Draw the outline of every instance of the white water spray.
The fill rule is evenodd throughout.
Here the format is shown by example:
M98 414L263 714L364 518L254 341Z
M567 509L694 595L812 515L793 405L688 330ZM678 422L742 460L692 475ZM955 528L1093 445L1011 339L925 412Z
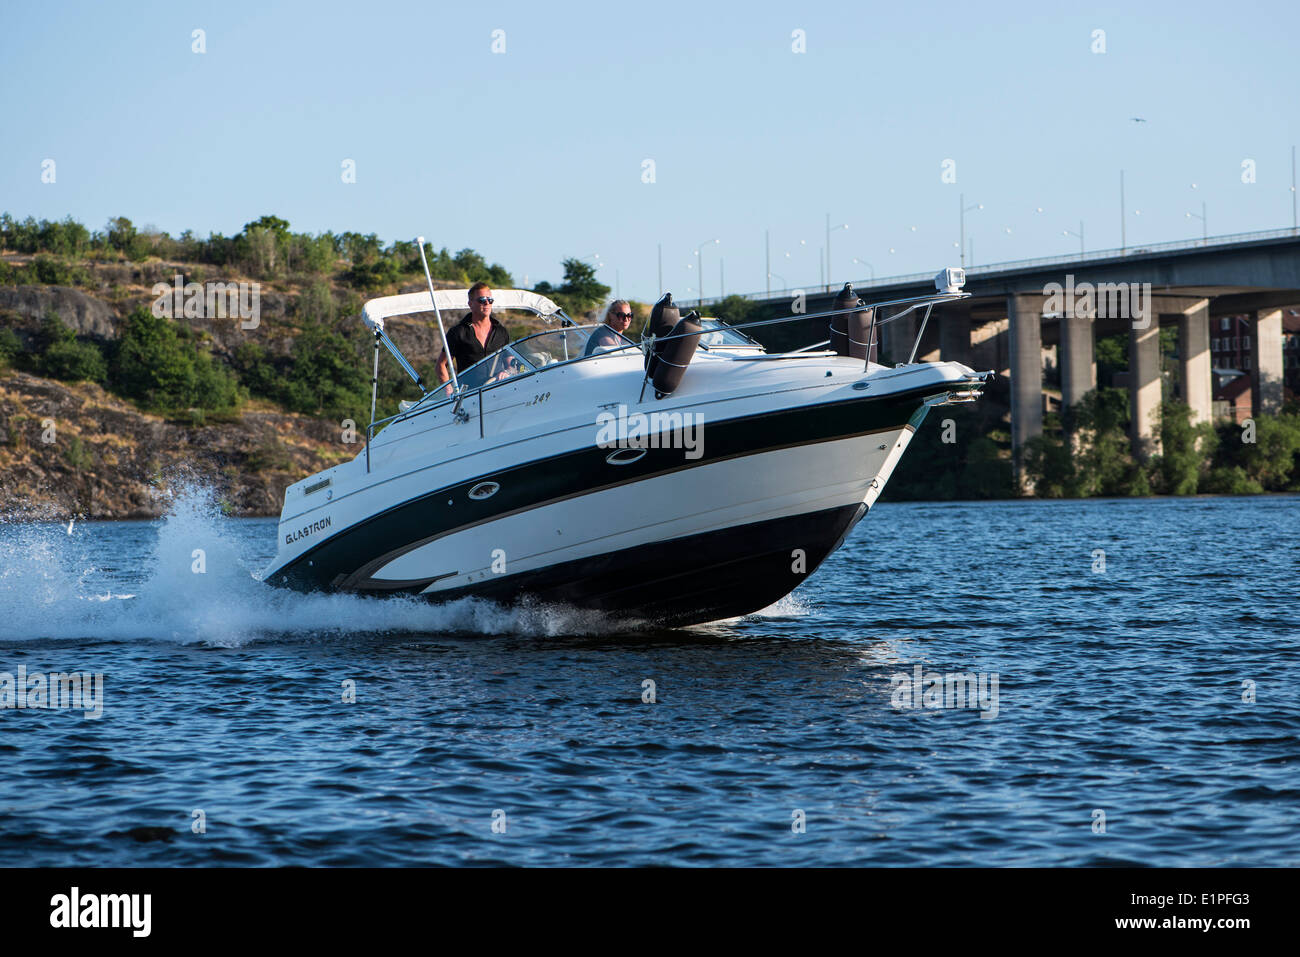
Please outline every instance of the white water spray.
M594 613L544 606L507 609L491 603L465 599L440 605L405 596L377 598L348 594L302 594L265 585L256 578L270 557L257 551L265 543L241 533L240 521L223 516L211 490L191 486L175 495L169 514L159 522L138 526L138 536L121 523L80 525L74 538L63 524L0 523L0 641L54 639L156 640L238 646L252 640L290 636L339 636L359 634L463 633L529 635L605 634L618 629Z

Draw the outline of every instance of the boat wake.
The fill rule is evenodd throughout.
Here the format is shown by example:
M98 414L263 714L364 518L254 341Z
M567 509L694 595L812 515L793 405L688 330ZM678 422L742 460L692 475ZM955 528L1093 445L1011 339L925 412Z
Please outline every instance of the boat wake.
M305 594L269 587L256 577L267 560L267 527L224 516L211 489L190 485L174 495L166 518L153 523L78 523L70 530L65 522L0 522L0 641L99 639L104 640L156 640L230 647L256 640L354 635L466 634L539 636L604 635L629 630L593 612L543 605L508 608L471 598L438 605L407 596L375 598L350 594Z

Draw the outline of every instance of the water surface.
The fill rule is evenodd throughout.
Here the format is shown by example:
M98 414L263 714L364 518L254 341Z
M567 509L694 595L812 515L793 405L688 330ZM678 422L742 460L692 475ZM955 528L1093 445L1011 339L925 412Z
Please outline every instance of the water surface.
M65 710L0 710L0 865L427 865L1292 865L1300 863L1300 732L1297 587L1300 498L881 504L792 598L745 620L654 633L612 631L597 618L570 611L280 593L253 580L274 550L274 521L225 519L193 493L162 523L0 524L0 672L102 672L103 716ZM996 708L903 708L894 688L919 664L923 673L998 676Z

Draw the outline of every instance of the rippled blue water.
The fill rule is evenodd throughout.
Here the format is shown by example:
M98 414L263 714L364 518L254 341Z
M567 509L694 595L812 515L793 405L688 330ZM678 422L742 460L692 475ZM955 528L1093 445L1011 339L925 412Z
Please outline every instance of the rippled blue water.
M792 599L749 619L655 634L610 634L587 617L543 609L509 612L469 602L443 609L414 602L292 595L269 590L249 576L271 557L274 522L221 519L191 496L163 523L0 525L0 670L103 672L103 717L53 710L0 710L0 865L307 864L1051 865L1121 863L1164 865L1294 865L1300 862L1299 498L880 505ZM907 708L894 678L914 670L998 675L997 708ZM643 703L643 680L655 681L656 702ZM355 681L356 703L341 701L346 680ZM505 833L493 832L494 811L504 812ZM206 833L191 828L201 808Z

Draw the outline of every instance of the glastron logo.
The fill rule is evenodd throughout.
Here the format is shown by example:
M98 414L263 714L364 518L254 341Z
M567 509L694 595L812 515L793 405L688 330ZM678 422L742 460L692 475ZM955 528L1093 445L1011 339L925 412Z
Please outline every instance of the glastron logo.
M57 894L51 898L50 926L56 928L132 928L134 937L148 937L151 932L151 894L93 894L81 895L78 887L73 886L69 894Z
M317 532L330 527L332 520L328 516L300 529L285 534L285 545L292 544Z

